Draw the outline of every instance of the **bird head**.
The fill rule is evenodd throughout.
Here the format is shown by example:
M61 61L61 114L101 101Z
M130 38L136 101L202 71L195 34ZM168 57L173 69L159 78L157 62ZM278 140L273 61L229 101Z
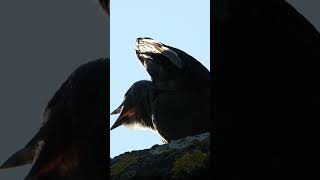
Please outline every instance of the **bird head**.
M116 121L115 122L112 126L110 130L112 130L120 126L126 124L130 124L134 122L136 118L136 110L132 104L132 98L125 96L123 101L119 107L114 110L111 114L112 115L116 114L120 114Z
M194 58L185 52L181 50L164 44L159 41L146 37L138 38L137 37L134 48L137 56L140 61L147 71L155 84L163 84L163 82L170 83L174 87L190 87L195 86L194 82L198 81L199 83L205 80L205 81L209 80L210 74L208 70L198 61ZM195 81L190 80L194 79Z
M125 94L123 102L121 103L119 107L114 110L111 114L112 115L116 114L120 114L115 122L112 126L110 130L114 129L122 125L124 125L130 127L136 127L134 126L143 127L151 127L152 129L152 124L150 119L151 109L150 111L150 106L148 105L149 101L148 95L151 91L152 83L151 81L142 80L133 84Z
M175 49L163 44L160 42L150 38L146 37L142 38L137 38L135 44L135 50L138 57L141 62L148 72L153 70L151 69L156 68L159 66L166 66L167 68L171 67L177 69L181 69L182 67L182 61L179 56Z

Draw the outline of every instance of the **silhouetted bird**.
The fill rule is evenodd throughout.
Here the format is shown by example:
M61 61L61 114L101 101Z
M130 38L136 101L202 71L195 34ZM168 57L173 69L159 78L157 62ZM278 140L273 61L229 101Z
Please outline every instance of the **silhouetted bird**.
M97 180L101 180L107 178L107 135L106 119L108 114L109 102L109 59L100 59L86 63L73 72L57 91L49 102L44 113L42 125L38 132L27 145L4 162L0 168L9 168L28 164L33 162L32 168L25 179L28 180L61 180L86 180L90 179Z
M150 38L137 38L135 46L135 50L137 55L139 59L150 75L154 84L159 88L161 87L170 89L173 88L180 91L187 91L191 93L199 90L208 92L210 89L210 73L201 63L191 56L181 50L161 43L161 42L154 40ZM207 92L206 95L210 95Z
M125 94L124 99L120 106L113 111L110 115L116 114L120 114L116 121L111 128L111 130L116 128L121 125L124 125L130 127L134 127L136 126L149 128L155 130L154 123L153 125L151 114L151 105L155 90L151 81L143 80L134 83L128 90Z
M284 0L270 0L266 1L250 0L217 0L214 4L214 41L213 45L214 79L214 118L217 131L214 141L217 151L217 160L216 169L218 174L224 172L221 176L227 179L246 177L253 171L268 175L272 175L277 172L288 172L284 169L290 169L290 174L294 169L301 170L320 154L315 149L318 143L319 131L315 123L319 120L320 98L320 86L319 82L320 76L320 39L319 32L300 14Z
M140 81L134 84L126 93L124 101L113 113L120 113L120 116L112 128L113 129L122 124L136 123L140 125L145 126L158 131L164 140L168 142L177 139L205 132L210 130L210 74L208 70L195 59L181 50L161 44L160 42L147 38L138 38L135 49L140 60L152 78L152 82L148 81ZM134 119L137 117L127 118L132 114L144 118ZM132 109L139 111L132 113ZM143 115L138 113L143 112Z

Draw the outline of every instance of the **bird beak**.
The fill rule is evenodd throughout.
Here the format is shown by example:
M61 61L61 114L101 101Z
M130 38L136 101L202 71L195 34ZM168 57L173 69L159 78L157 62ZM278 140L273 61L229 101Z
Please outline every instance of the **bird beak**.
M33 158L34 156L34 152L32 148L30 147L24 147L13 155L0 166L0 169L3 169L15 167L23 165L32 163Z
M181 68L182 68L182 64L181 60L176 52L162 44L161 42L154 40L150 38L137 38L134 48L136 51L138 55L138 52L140 56L149 56L146 54L161 54L168 58L176 67Z
M122 126L122 121L121 114L117 119L116 121L112 126L110 130L110 131L120 126L121 124ZM118 114L121 113L124 107L125 106L121 105L113 111L110 115Z
M121 105L112 112L111 113L110 115L113 115L121 113L122 110L124 106L122 105Z
M133 108L126 110L125 111L122 105L121 110L121 112L119 116L115 122L112 126L110 130L110 131L122 125L123 124L127 124L131 123L128 121L130 120L134 117L136 113L135 114L135 109ZM116 111L118 109L117 107Z
M122 118L118 118L115 122L110 129L110 131L122 125Z

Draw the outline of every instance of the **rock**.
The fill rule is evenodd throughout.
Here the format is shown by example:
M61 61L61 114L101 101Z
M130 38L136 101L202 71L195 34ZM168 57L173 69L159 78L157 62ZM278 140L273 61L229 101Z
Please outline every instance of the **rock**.
M118 180L151 179L155 180L158 179L174 180L183 179L193 179L198 178L205 179L209 179L210 171L210 132L205 133L176 140L168 144L159 145L155 145L148 149L124 153L110 160L110 172L112 180Z

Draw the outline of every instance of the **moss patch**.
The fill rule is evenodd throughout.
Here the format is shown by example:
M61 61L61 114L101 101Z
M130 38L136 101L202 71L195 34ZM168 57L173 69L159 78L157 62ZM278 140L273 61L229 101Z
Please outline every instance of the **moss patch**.
M115 176L119 175L131 165L136 163L136 161L137 163L140 157L132 155L128 155L127 157L123 157L123 158L113 165L111 167L111 176Z
M191 174L194 170L205 167L204 161L208 158L208 154L201 152L194 152L190 153L187 153L185 154L181 157L177 159L176 160L173 165L173 169L172 167L171 172L173 174L173 178L183 178Z

